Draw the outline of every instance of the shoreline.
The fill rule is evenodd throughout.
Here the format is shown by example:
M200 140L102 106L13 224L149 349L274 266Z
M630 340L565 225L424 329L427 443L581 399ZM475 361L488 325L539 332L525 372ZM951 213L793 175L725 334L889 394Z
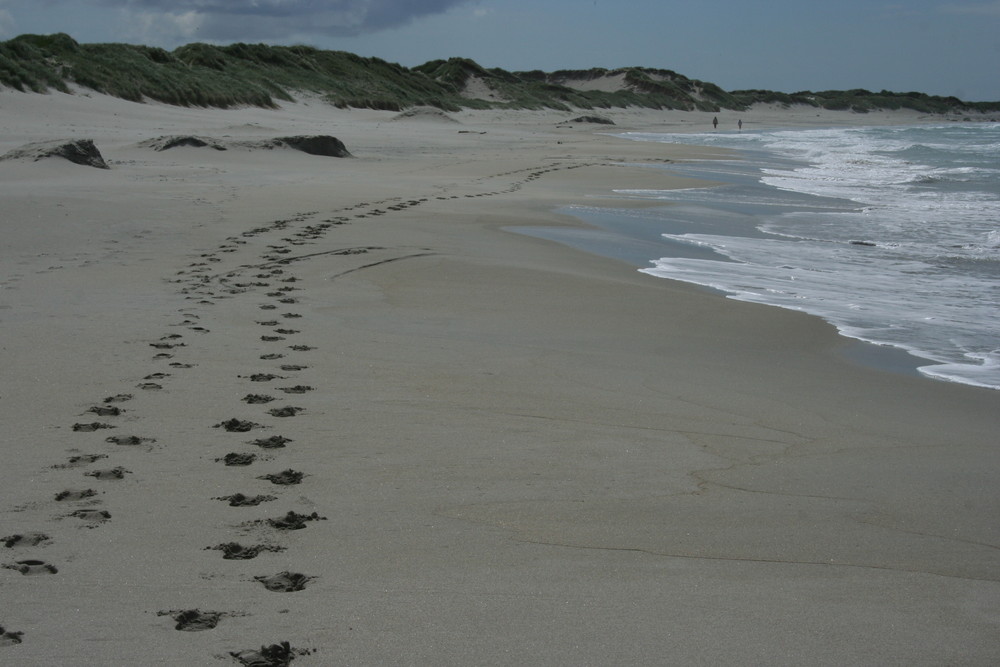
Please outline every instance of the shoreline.
M579 251L627 263L638 269L651 262L642 253L653 247L625 237L617 237L612 233L603 236L599 227L592 230L592 226L583 221L586 226L576 230L571 228L523 227L508 228L511 232L544 239L571 247ZM883 345L848 336L838 330L837 335L845 341L840 350L834 353L845 359L871 369L939 382L948 382L922 374L918 369L933 363L906 350L888 345ZM660 280L671 280L706 294L731 300L728 293L720 289L676 279L656 277ZM677 247L677 253L669 256L699 256L685 248ZM802 313L835 328L833 324L818 315ZM768 304L756 304L771 308L781 308Z
M585 128L556 128L557 113L457 113L458 124L298 103L276 111L179 109L104 99L1 94L0 153L28 140L91 135L113 167L106 172L55 161L0 163L7 240L0 316L4 325L0 417L7 427L1 536L44 534L46 541L0 548L0 565L39 560L57 573L0 569L0 627L22 635L0 655L25 665L121 662L124 655L167 664L236 663L231 655L288 640L297 664L605 664L641 662L812 664L991 664L1000 659L997 618L1000 611L998 399L993 391L877 371L838 358L845 339L816 317L712 295L692 285L644 275L624 262L509 230L521 225L581 228L557 209L624 187L665 188L691 182L629 164L705 156L695 147L623 144ZM323 133L341 138L355 158L318 158L291 151L148 150L138 141L180 133L234 138ZM216 613L217 626L195 633L174 630L181 612ZM623 112L615 119L646 127L687 120L679 116ZM260 546L255 559L224 559L220 545ZM304 518L296 531L267 522L291 511ZM225 465L233 452L256 456L247 466ZM95 495L54 501L62 491L87 489ZM125 408L118 416L89 412L101 405ZM251 422L246 433L224 426L230 419ZM231 506L237 492L259 504ZM73 430L96 421L114 429Z
M782 155L761 150L733 148L742 167L730 167L731 160L713 166L712 159L669 166L669 171L681 177L715 179L715 184L696 185L686 192L622 190L621 207L604 210L581 202L560 211L580 219L585 229L572 231L556 228L524 232L625 261L657 277L689 283L728 298L809 313L837 327L840 335L856 344L849 347L848 357L856 362L898 373L995 390L996 382L986 383L970 372L967 379L936 373L935 369L948 367L948 348L921 347L920 338L887 342L870 338L864 327L878 327L870 322L864 325L854 324L838 311L772 300L751 290L749 298L743 298L737 289L715 288L708 281L710 272L694 272L701 278L691 279L651 269L661 260L712 260L718 262L733 262L725 252L669 239L662 239L660 235L706 234L724 247L728 237L764 239L769 235L749 228L747 223L760 224L786 212L821 210L824 206L843 207L849 200L797 193L785 196L777 212L769 203L771 197L779 197L778 190L761 185L756 179L755 173L765 167L782 170L783 161L793 165L796 161ZM892 125L892 129L921 128L923 124ZM630 139L627 133L615 135L624 140ZM709 142L714 133L701 133ZM662 135L662 141L669 142L669 135Z

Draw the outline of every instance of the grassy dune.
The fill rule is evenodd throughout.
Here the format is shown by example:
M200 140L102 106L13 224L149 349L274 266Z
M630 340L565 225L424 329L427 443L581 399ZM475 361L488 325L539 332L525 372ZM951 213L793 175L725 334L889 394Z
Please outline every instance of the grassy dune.
M866 112L877 109L912 109L928 113L963 113L1000 111L1000 103L974 103L917 93L872 92L865 90L784 93L760 90L725 91L714 84L691 79L672 71L638 67L554 72L515 72L484 68L468 59L435 60L413 68L345 52L324 50L306 46L274 46L238 43L224 46L194 43L172 50L128 44L80 44L64 33L49 35L22 35L0 44L0 84L22 91L41 93L51 90L68 92L73 84L132 101L155 100L169 104L206 107L258 106L268 108L302 90L316 93L335 106L395 110L424 105L452 111L460 108L579 109L635 107L708 111L741 110L757 102L810 106ZM567 83L614 79L619 84L614 89L567 85ZM470 94L467 83L474 80L487 96Z

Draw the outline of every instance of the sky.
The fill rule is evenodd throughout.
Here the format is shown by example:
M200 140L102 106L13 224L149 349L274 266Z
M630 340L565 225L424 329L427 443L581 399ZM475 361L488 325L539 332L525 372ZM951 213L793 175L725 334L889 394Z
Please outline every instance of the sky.
M127 42L171 49L190 42L300 44L376 57L410 67L432 60L465 56L484 66L512 71L605 68L639 66L673 70L691 78L715 83L727 90L755 88L789 92L861 88L953 96L969 101L1000 101L1000 0L704 0L679 2L674 0L0 0L0 41L25 33L46 34L66 32L79 42Z

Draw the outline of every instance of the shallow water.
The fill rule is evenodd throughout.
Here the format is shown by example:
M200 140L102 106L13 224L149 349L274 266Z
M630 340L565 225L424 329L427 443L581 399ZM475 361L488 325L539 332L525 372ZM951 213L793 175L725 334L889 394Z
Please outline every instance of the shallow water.
M918 370L929 377L1000 389L1000 125L963 123L937 126L875 127L675 135L634 133L620 135L631 140L700 144L740 149L742 159L659 167L720 183L718 187L663 191L622 189L623 207L611 210L576 205L563 210L600 227L589 240L580 232L562 240L594 251L603 243L605 253L640 264L648 274L712 287L738 299L804 311L827 319L846 336L903 349L925 361ZM657 199L670 206L628 209L628 198Z

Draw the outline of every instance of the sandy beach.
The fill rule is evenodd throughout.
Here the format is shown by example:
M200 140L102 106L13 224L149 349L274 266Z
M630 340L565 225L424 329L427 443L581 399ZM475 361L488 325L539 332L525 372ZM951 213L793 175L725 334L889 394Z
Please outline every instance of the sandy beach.
M624 141L609 132L706 130L713 114L624 110L601 111L615 126L569 122L577 113L469 110L451 114L340 110L309 98L277 109L207 110L125 102L92 93L37 95L0 90L0 155L34 142L91 138L110 168L98 170L59 158L0 160L0 355L4 464L0 471L0 664L29 665L349 665L992 665L1000 662L1000 393L862 366L843 353L850 343L817 317L731 300L695 287L642 274L633 265L513 231L522 226L580 226L554 209L571 204L621 206L614 189L686 187L693 182L643 165L713 157L708 149ZM719 116L723 127L783 127L922 122L917 114L757 110ZM326 157L259 142L299 135L330 135L342 140L353 157ZM211 137L224 146L153 148L150 139Z

